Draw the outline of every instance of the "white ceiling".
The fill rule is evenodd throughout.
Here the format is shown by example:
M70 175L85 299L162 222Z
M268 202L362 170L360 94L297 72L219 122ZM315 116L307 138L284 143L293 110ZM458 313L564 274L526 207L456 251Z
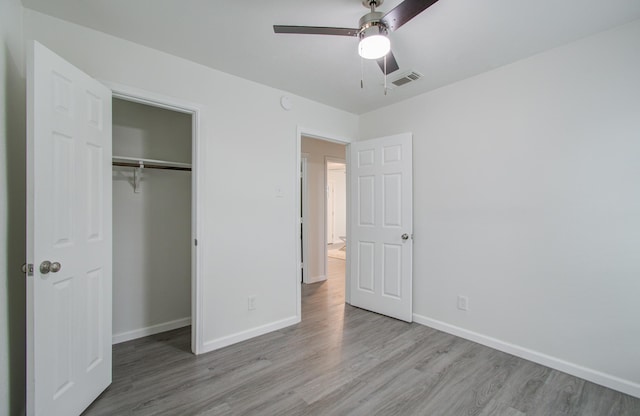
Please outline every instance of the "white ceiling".
M357 27L359 18L367 12L359 0L271 0L267 1L235 0L21 0L26 7L203 64L207 66L358 114L385 106L512 62L606 29L640 18L640 0L442 0L390 35L393 50L402 72L414 69L424 75L423 79L383 94L383 74L374 61L364 61L364 89L360 89L361 61L357 53L357 38L335 36L273 34L272 24L293 25ZM399 4L402 0L386 0L379 10L385 12Z

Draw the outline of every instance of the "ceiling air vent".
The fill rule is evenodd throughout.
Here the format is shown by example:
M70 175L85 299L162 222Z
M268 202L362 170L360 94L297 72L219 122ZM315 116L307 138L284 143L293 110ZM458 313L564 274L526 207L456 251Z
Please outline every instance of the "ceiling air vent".
M398 87L399 87L422 78L423 75L415 71L411 71L403 74L394 80L391 81L391 83Z

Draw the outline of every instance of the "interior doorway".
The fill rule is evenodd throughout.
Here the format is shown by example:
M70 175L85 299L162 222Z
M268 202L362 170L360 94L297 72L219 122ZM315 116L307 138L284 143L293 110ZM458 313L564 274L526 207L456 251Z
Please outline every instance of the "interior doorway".
M302 283L301 296L320 290L324 291L335 300L341 299L343 304L345 292L347 254L346 250L347 232L347 217L346 144L322 138L303 135L300 138L300 192L301 238L299 262L301 267L300 274ZM309 311L301 311L302 317Z

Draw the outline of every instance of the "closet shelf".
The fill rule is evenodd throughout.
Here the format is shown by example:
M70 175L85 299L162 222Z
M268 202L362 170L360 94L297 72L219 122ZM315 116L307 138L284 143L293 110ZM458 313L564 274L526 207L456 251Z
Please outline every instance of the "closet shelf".
M158 160L141 158L118 156L112 156L112 162L113 166L120 166L142 168L161 169L191 171L192 165L188 163L177 162L173 161Z

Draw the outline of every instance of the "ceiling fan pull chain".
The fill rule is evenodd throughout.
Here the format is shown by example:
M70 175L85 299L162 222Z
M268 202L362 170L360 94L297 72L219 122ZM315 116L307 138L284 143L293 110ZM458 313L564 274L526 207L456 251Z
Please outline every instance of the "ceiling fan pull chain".
M387 55L385 55L383 59L384 61L384 94L386 97L387 93Z
M361 77L360 84L362 90L364 85L363 81L364 77L364 63L362 56L361 59Z

